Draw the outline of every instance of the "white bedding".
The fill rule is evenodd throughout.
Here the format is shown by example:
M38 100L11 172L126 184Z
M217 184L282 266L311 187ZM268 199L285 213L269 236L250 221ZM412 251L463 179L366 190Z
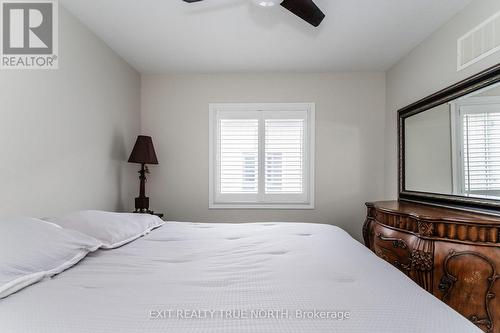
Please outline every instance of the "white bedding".
M0 301L0 333L68 333L91 332L99 333L166 332L192 333L203 332L299 332L303 333L324 332L407 332L466 333L481 332L474 325L419 287L390 265L381 260L339 228L326 225L289 223L223 224L203 224L170 222L142 238L117 249L93 253L76 266L51 279L43 281ZM296 319L297 310L329 312L330 319ZM342 311L350 313L350 319L339 320L330 318ZM207 318L192 318L196 313ZM229 314L219 310L237 310ZM259 309L269 310L265 316Z

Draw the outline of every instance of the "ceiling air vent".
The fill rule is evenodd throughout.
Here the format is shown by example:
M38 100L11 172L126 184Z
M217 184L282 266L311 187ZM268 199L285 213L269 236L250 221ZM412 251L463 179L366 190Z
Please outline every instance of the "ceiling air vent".
M458 57L457 68L458 71L462 70L488 56L500 50L500 11L458 39L458 48L457 53Z

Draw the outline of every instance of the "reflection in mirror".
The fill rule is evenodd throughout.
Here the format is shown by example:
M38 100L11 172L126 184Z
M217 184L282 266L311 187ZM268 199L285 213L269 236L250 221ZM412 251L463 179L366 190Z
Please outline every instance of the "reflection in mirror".
M496 84L412 116L405 119L405 190L423 192L500 199L500 84Z

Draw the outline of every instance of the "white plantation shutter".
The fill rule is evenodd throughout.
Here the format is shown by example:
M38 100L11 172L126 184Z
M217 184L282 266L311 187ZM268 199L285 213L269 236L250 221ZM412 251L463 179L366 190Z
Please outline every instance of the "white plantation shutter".
M313 208L313 168L314 138L313 132L314 116L314 104L217 104L211 105L210 148L210 208Z
M304 187L304 133L305 119L265 119L265 193L303 193Z
M498 107L489 106L490 111L482 112L466 112L469 111L477 111L477 108L469 107L462 108L463 143L464 191L468 193L492 191L496 191L500 190L500 109Z
M258 193L258 185L259 169L258 160L259 136L258 127L259 123L258 119L220 119L220 193Z

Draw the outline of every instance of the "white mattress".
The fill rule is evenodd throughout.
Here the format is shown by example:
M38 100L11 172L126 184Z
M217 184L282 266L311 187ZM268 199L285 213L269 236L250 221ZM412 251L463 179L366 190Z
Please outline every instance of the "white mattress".
M0 301L0 333L41 332L52 333L107 332L111 333L154 332L196 333L201 332L299 332L303 333L322 332L415 332L464 333L481 332L474 325L415 284L395 268L381 260L339 228L326 225L291 223L224 224L203 224L170 222L150 234L118 249L96 252L74 267L56 277L39 283ZM297 319L297 311L326 311L329 319ZM331 319L340 311L350 312L350 318L345 320ZM207 318L192 318L194 314L205 314ZM220 310L235 310L229 314ZM265 316L259 309L267 310Z

